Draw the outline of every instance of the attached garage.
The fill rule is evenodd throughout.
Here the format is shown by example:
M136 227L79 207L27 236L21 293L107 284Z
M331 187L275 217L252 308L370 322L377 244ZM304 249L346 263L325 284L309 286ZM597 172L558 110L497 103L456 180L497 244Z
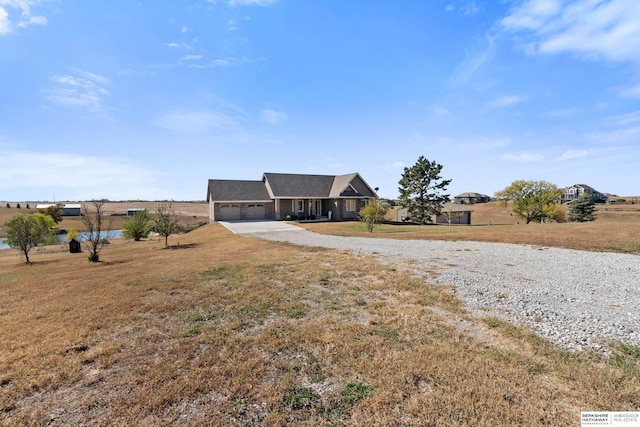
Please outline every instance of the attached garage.
M239 204L221 204L220 207L220 211L219 215L218 220L241 220L241 209Z
M265 219L266 215L265 204L247 204L246 213L246 219L251 220Z

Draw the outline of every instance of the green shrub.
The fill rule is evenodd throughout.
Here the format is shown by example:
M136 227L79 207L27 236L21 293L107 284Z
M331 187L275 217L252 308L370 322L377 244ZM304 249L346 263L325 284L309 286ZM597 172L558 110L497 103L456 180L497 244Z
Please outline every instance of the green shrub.
M146 209L138 212L127 220L124 225L122 234L125 239L132 239L135 241L139 241L143 238L147 238L151 231L151 217Z
M346 404L350 405L354 405L358 403L366 397L370 396L372 393L372 388L367 384L356 382L349 382L341 392L342 397L342 401Z
M285 391L285 394L283 398L283 402L284 406L293 409L293 410L308 409L313 407L315 401L319 399L319 397L310 387L292 387Z

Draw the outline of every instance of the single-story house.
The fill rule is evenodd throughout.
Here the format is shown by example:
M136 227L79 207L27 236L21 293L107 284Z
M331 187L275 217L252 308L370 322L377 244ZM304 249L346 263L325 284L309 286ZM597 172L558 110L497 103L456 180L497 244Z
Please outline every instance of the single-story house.
M81 204L73 204L67 203L62 206L62 216L81 216ZM35 209L46 209L56 204L50 203L48 204L37 204Z
M441 214L432 218L432 222L436 224L452 224L471 225L471 214L473 210L467 206L454 203L445 203L441 210ZM408 212L407 208L399 208L396 212L398 222L404 222L408 220Z
M454 197L455 203L462 204L486 203L490 201L491 197L487 195L479 193L471 192L465 192Z
M372 198L377 196L375 192L358 173L342 175L321 175L265 173L260 181L211 179L208 182L207 195L206 199L209 205L209 221L232 220L268 219L283 220L288 216L325 218L335 220L357 219L359 211Z
M576 184L562 189L561 202L564 203L568 203L576 199L585 193L590 194L594 202L598 202L602 203L607 201L608 197L606 194L602 193L587 185L583 184Z

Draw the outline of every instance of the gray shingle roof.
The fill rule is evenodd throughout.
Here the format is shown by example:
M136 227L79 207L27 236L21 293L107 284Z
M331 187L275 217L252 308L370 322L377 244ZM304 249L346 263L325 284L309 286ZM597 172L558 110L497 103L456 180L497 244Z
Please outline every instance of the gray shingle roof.
M231 180L224 180L210 179L208 185L208 190L207 201L210 198L217 201L269 201L271 198L263 182L259 181Z
M280 173L264 173L262 181L225 180L209 179L207 200L222 201L266 201L277 198L314 198L318 199L366 196L353 189L350 185L358 175L357 173L336 176L330 175L285 174ZM374 196L374 191L370 190Z
M330 196L335 176L325 175L308 175L294 174L264 173L264 179L274 197L279 198L288 198L292 197L307 198L326 198Z

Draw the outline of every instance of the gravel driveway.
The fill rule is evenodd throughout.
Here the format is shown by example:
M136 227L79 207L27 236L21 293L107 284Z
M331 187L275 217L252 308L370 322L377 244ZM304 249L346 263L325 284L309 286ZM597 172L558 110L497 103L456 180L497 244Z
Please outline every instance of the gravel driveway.
M251 233L253 237L304 245L346 250L379 257L383 262L407 267L428 277L428 272L436 268L439 273L436 283L454 285L457 295L465 301L469 311L477 316L495 316L517 324L530 326L541 335L570 350L586 349L603 350L607 341L614 340L640 346L640 257L635 255L591 252L554 248L483 242L461 242L345 237L323 235L304 230Z

